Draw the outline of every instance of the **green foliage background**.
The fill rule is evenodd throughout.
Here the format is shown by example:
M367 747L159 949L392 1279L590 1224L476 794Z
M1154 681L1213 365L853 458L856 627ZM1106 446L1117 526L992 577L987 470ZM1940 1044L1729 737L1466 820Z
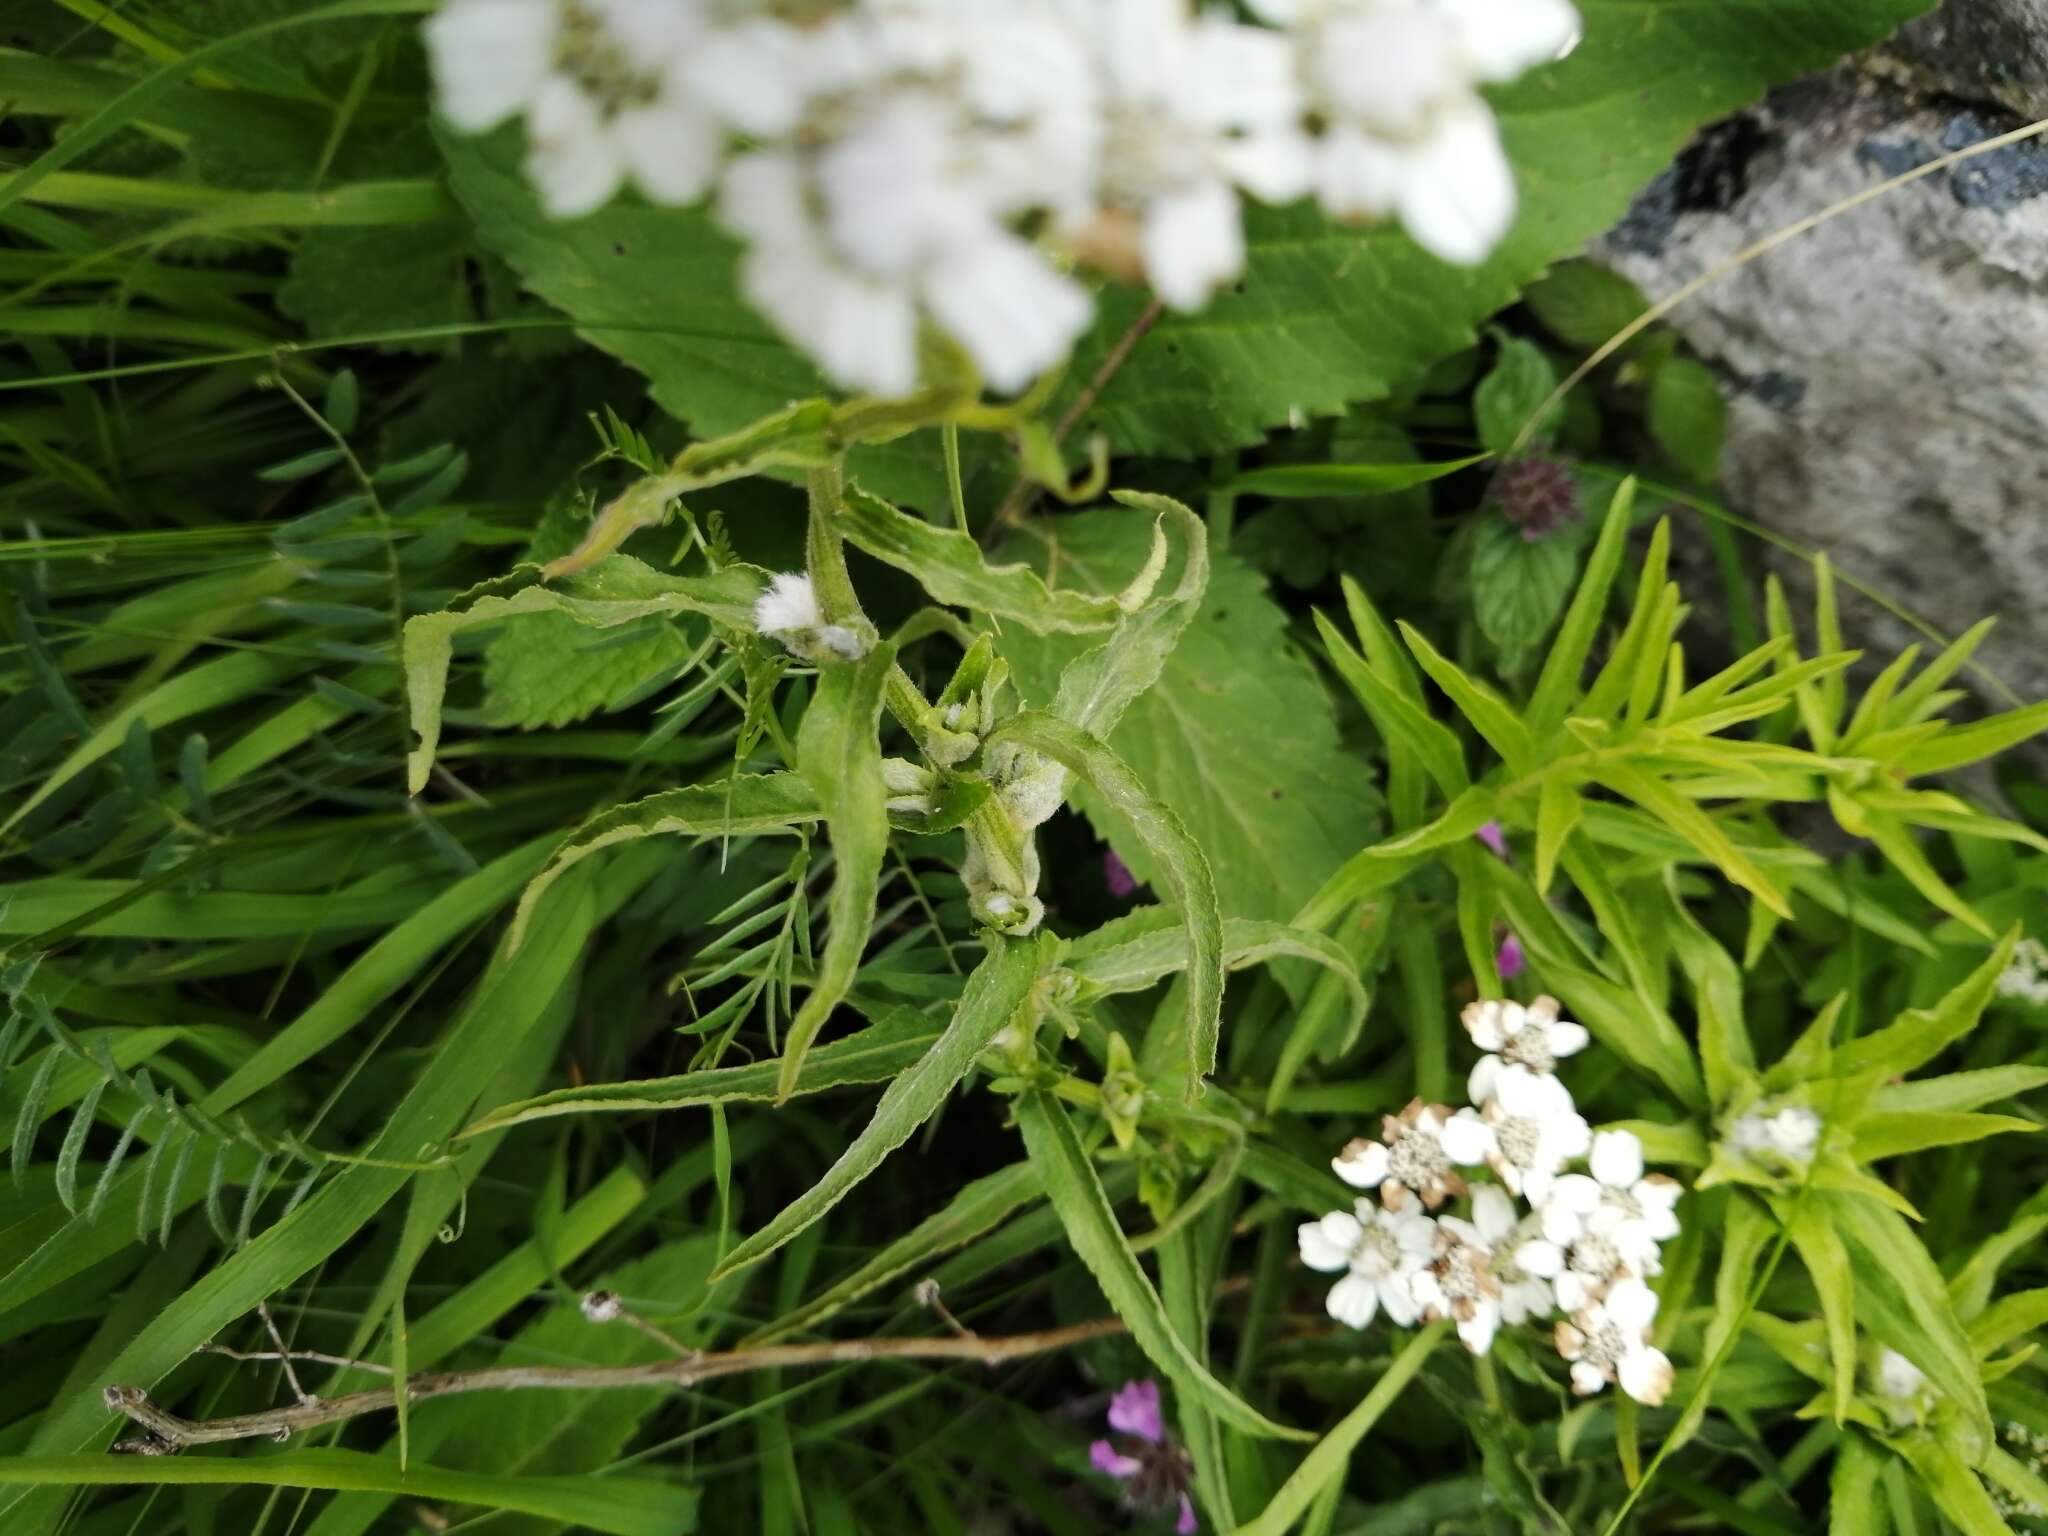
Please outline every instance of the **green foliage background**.
M518 177L516 130L468 141L432 124L414 4L34 0L0 37L9 173L0 183L0 596L0 987L0 1340L0 1521L13 1533L817 1530L1098 1530L1119 1517L1086 1455L1109 1389L1141 1374L1165 1380L1209 1528L1307 1531L2032 1530L2048 1411L2030 1336L2048 1317L2035 1094L2048 1080L2042 1009L1997 987L2023 936L2048 937L2048 795L2011 750L2048 722L2040 704L1977 720L1959 687L1978 633L1854 669L1824 560L1816 614L1750 591L1753 559L1711 497L1724 407L1712 370L1653 328L1543 418L1555 381L1645 307L1627 283L1571 257L1706 123L1885 34L1921 7L1887 0L1588 0L1581 48L1495 98L1523 194L1515 232L1481 269L1445 268L1392 231L1333 228L1304 208L1255 211L1246 277L1203 314L1138 326L1144 296L1115 289L1037 418L956 400L913 415L820 401L817 375L734 297L732 249L701 215L621 203L569 225L546 222ZM1571 1399L1548 1351L1509 1336L1479 1370L1434 1336L1334 1330L1293 1258L1295 1224L1349 1200L1327 1156L1413 1094L1457 1098L1460 1001L1501 992L1495 946L1505 932L1599 1042L1572 1080L1589 1119L1628 1126L1692 1187L1657 1334L1682 1369L1666 1406ZM989 1371L901 1359L738 1374L693 1387L444 1397L294 1438L114 1458L113 1382L196 1419L290 1402L278 1368L205 1351L292 1346L394 1372L658 1360L656 1339L584 1320L575 1298L610 1287L688 1350L939 1332L920 1280L963 1326L994 1337L1116 1315L1124 1331ZM1006 938L972 912L962 839L1003 786L997 755L1066 766L1073 805L1039 832L1046 933ZM816 564L826 539L884 641L862 665L796 664L744 624L765 571ZM1584 519L1528 540L1488 494L1490 466L1524 430L1572 469ZM1730 1150L1735 1118L1790 1102L1822 1112L1828 1139L1800 1177ZM1062 509L1042 427L1078 406L1063 467L1150 494ZM1717 541L1726 590L1681 593L1668 574L1673 514ZM1902 1420L1876 1390L1878 1348L1912 1358L1939 1395ZM639 507L605 560L562 570L604 507ZM364 1366L301 1363L322 1397L377 1383ZM914 808L884 796L885 755L928 775ZM1117 604L1159 537L1171 552L1158 582ZM927 699L983 711L963 748ZM956 534L942 436L952 429L965 472ZM1727 634L1679 635L1692 606L1715 608ZM1105 848L1149 889L1114 895ZM1471 840L1488 820L1506 827L1506 861Z

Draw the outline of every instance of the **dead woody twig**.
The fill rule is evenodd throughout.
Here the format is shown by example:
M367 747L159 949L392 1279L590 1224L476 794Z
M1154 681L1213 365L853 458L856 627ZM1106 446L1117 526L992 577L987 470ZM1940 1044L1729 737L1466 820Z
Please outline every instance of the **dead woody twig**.
M475 1392L532 1389L690 1388L721 1377L763 1370L801 1368L889 1359L970 1361L990 1367L1125 1332L1123 1321L1110 1317L1071 1326L1010 1336L894 1337L768 1346L720 1352L691 1352L674 1359L617 1367L503 1367L473 1371L424 1373L411 1376L405 1384L406 1403ZM149 1431L147 1436L120 1448L155 1455L197 1445L256 1438L284 1440L294 1433L397 1407L396 1385L322 1399L314 1396L268 1411L207 1420L186 1419L159 1406L139 1387L110 1384L102 1394L107 1405Z

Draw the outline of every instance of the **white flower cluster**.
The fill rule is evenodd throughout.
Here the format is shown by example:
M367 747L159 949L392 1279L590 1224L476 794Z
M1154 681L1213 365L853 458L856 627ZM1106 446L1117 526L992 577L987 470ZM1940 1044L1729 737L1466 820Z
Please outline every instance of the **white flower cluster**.
M1473 1105L1457 1110L1416 1100L1384 1121L1381 1141L1354 1140L1332 1162L1341 1179L1379 1195L1299 1227L1300 1254L1309 1268L1342 1274L1326 1300L1333 1318L1363 1328L1379 1310L1400 1327L1426 1319L1451 1318L1468 1350L1486 1353L1499 1328L1562 1312L1553 1337L1578 1393L1591 1395L1612 1381L1641 1403L1660 1404L1672 1384L1672 1366L1649 1339L1658 1301L1645 1280L1660 1273L1659 1247L1678 1233L1676 1180L1644 1173L1643 1146L1630 1131L1592 1132L1554 1072L1559 1059L1583 1049L1590 1039L1583 1026L1560 1019L1557 1000L1544 996L1529 1005L1490 999L1467 1006L1461 1021L1485 1054L1467 1081ZM1459 1168L1488 1166L1499 1182L1468 1182ZM1431 1212L1456 1199L1469 1199L1469 1217ZM1589 1172L1564 1171L1582 1157Z
M1729 1129L1728 1142L1754 1160L1795 1174L1806 1169L1817 1152L1824 1124L1818 1113L1806 1105L1786 1104L1771 1111L1753 1111L1736 1117Z
M2016 946L2011 961L1995 982L1998 996L2017 999L2036 1005L2048 1005L2048 947L2037 938L2026 937Z
M530 175L549 211L566 219L596 210L629 182L655 203L688 204L716 191L720 219L749 245L741 277L749 298L842 385L893 397L916 387L921 324L952 336L996 389L1014 392L1061 359L1093 316L1089 292L1054 264L1050 250L1150 284L1168 306L1195 310L1244 267L1239 191L1276 203L1314 194L1335 218L1398 217L1421 245L1449 262L1477 263L1505 233L1514 212L1513 178L1480 85L1509 80L1575 44L1579 20L1568 0L1247 0L1260 25L1177 0L450 0L425 26L443 116L474 133L523 115Z

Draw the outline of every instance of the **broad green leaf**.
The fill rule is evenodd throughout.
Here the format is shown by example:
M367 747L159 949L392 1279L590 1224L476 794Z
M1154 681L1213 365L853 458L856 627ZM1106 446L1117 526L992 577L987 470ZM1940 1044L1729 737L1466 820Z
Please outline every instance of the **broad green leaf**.
M1490 455L1484 453L1457 459L1427 463L1364 463L1290 464L1263 466L1235 476L1223 489L1235 494L1255 494L1278 498L1337 498L1374 496L1412 488L1485 463Z
M1139 1347L1182 1393L1199 1399L1223 1423L1246 1435L1289 1439L1308 1438L1266 1418L1217 1381L1171 1325L1158 1294L1140 1266L1117 1221L1093 1165L1060 1101L1041 1089L1031 1089L1017 1098L1014 1111L1033 1164L1074 1248Z
M1540 737L1555 729L1564 719L1579 691L1584 666L1599 628L1632 524L1636 482L1632 478L1621 481L1612 495L1598 537L1556 639L1546 658L1524 717L1531 732Z
M668 1077L562 1089L499 1107L459 1134L465 1138L557 1116L597 1113L660 1111L749 1101L767 1102L781 1098L781 1064L772 1060L738 1066L709 1068ZM805 1058L794 1089L796 1093L820 1092L843 1086L889 1080L914 1065L939 1038L939 1022L909 1007L889 1006L876 1024L812 1049Z
M1576 349L1590 352L1607 342L1647 310L1650 304L1633 281L1589 259L1572 259L1559 262L1524 291L1523 300L1547 330Z
M1495 331L1500 346L1493 365L1474 391L1472 404L1479 440L1490 454L1503 455L1515 447L1527 427L1530 431L1529 444L1539 446L1549 440L1559 419L1555 407L1546 421L1534 422L1537 412L1548 400L1558 383L1555 369L1543 351L1530 341Z
M1939 1146L1967 1143L2006 1133L2040 1130L2039 1123L2012 1116L1953 1112L1901 1111L1868 1114L1856 1124L1853 1152L1858 1161L1870 1163Z
M963 532L915 517L855 488L850 487L833 521L847 541L868 554L915 577L930 600L1014 620L1037 632L1091 632L1109 629L1126 613L1114 592L1092 593L1072 588L1051 589L1028 564L991 565L975 539Z
M1417 630L1405 621L1399 621L1400 632L1419 664L1478 733L1498 752L1512 774L1523 775L1533 767L1534 743L1529 732L1504 699L1485 683L1473 678L1440 652Z
M1153 797L1124 763L1091 734L1052 714L1029 712L1003 723L988 739L990 744L1010 742L1030 748L1057 762L1088 784L1136 834L1178 905L1189 945L1186 970L1187 1024L1181 1057L1189 1076L1185 1089L1190 1101L1201 1091L1201 1081L1215 1070L1224 969L1222 925L1214 880L1205 856L1172 811Z
M1698 361L1685 357L1671 357L1658 366L1649 387L1647 421L1652 436L1673 462L1692 480L1708 485L1717 478L1728 407L1713 373Z
M611 631L592 631L563 614L542 612L511 619L490 641L485 652L485 718L493 726L526 728L562 726L617 707L643 693L649 684L672 675L690 655L691 643L672 620L652 616Z
M889 831L878 734L885 685L895 662L895 648L883 642L859 661L821 667L818 688L805 713L796 738L798 769L823 809L834 858L833 881L827 905L827 931L810 990L789 1027L782 1054L778 1098L795 1091L805 1052L851 987L873 928L881 868L888 851Z
M1371 840L1377 829L1377 796L1358 759L1338 738L1334 704L1311 666L1289 643L1287 619L1253 571L1232 558L1216 560L1199 604L1150 688L1132 701L1106 742L1152 792L1179 817L1210 861L1223 907L1234 916L1290 921L1349 854ZM1039 569L1057 568L1059 584L1114 592L1143 561L1152 519L1107 509L1028 524L1019 538L1047 538L1031 561ZM1087 644L1085 637L1028 635L1013 627L1000 642L1026 704L1043 709L1066 689L1060 673ZM1142 882L1157 884L1162 872L1127 822L1085 785L1071 799ZM1284 754L1269 750L1274 740L1286 741ZM1170 567L1161 586L1177 586Z
M641 1477L512 1477L469 1473L416 1465L403 1471L395 1459L348 1450L315 1448L255 1456L118 1457L103 1455L47 1455L0 1458L0 1486L219 1485L301 1489L371 1491L533 1514L616 1536L679 1536L696 1528L697 1490Z
M748 625L761 580L750 569L736 566L710 576L691 578L670 577L626 556L614 555L569 577L560 589L538 586L539 568L525 567L462 596L452 608L411 618L405 626L403 659L413 728L420 742L408 759L408 786L413 795L425 787L440 738L442 702L455 635L462 630L523 614L555 611L595 629L608 629L654 614L703 613L726 625Z
M1576 540L1561 532L1531 539L1498 512L1483 513L1472 531L1470 607L1481 632L1507 655L1517 658L1536 647L1565 608L1578 572Z
M558 846L521 898L512 930L515 945L522 940L532 909L550 885L576 864L607 847L661 835L703 836L756 834L780 831L821 821L826 813L816 791L797 773L778 773L766 775L736 775L732 779L672 789L612 808L591 819Z
M818 1182L727 1255L711 1276L714 1281L762 1260L824 1216L939 1109L945 1098L974 1065L975 1060L1025 1003L1047 957L1043 943L994 939L992 948L974 971L946 1029L919 1060L889 1083L870 1120Z
M1027 1160L969 1182L940 1209L901 1237L878 1248L852 1272L771 1323L749 1334L744 1342L751 1347L811 1330L861 1297L993 1229L1043 1196L1043 1180ZM812 1054L813 1066L833 1047L825 1046Z
M1993 949L1985 961L1962 982L1929 1007L1904 1010L1886 1027L1842 1044L1827 1061L1829 1075L1850 1076L1873 1071L1891 1079L1915 1070L1974 1028L1996 991L1998 979L2008 965L2021 932L2016 925ZM1814 1060L1812 1053L1801 1053L1807 1060Z
M1876 1327L1878 1302L1896 1301L1901 1310L1896 1331L1883 1342L1907 1356L1957 1408L1980 1445L1990 1442L1990 1420L1973 1348L1954 1310L1942 1275L1924 1246L1899 1214L1869 1199L1812 1191L1807 1197L1846 1240L1852 1256L1860 1310Z
M1257 1518L1237 1528L1231 1536L1284 1536L1328 1485L1342 1483L1356 1447L1401 1395L1449 1329L1447 1321L1425 1324L1401 1349L1364 1398L1311 1450Z

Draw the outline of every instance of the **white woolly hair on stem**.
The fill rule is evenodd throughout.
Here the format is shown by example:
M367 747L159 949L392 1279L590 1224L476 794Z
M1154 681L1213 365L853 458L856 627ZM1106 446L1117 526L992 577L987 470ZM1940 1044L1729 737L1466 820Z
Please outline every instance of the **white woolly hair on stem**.
M1781 245L1818 226L1898 188L1972 158L2040 136L2048 130L2048 118L2042 118L1996 136L1950 152L1873 185L1759 239L1690 280L1623 327L1574 368L1526 419L1503 457L1511 460L1525 448L1536 427L1596 368L1687 299Z

